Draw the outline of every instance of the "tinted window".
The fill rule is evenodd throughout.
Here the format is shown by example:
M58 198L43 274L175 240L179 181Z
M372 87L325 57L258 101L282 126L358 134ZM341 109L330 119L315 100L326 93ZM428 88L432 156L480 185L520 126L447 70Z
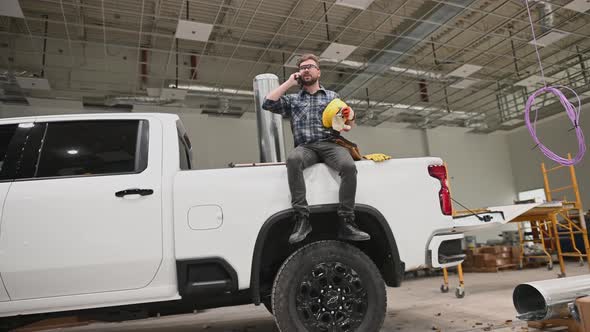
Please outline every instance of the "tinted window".
M0 179L6 178L6 173L4 167L6 159L9 146L16 132L18 125L16 124L11 124L9 125L0 125Z
M35 176L40 177L71 176L139 172L145 168L145 164L138 162L138 158L147 158L138 148L141 141L140 128L141 121L136 120L107 120L99 121L50 122L47 126L44 137Z

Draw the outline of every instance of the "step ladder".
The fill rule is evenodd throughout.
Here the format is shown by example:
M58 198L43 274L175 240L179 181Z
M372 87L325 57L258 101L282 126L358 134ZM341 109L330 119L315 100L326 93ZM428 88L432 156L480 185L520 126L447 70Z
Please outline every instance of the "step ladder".
M569 166L559 165L548 169L543 161L541 166L544 182L544 188L547 201L561 200L557 197L563 194L562 199L563 208L552 221L553 234L557 251L557 255L561 266L564 266L563 257L575 257L579 259L580 265L584 265L584 258L587 260L590 269L590 248L584 216L575 169L573 165ZM552 189L549 180L550 174L554 174L559 171L564 172L562 171L569 170L567 185ZM561 238L570 239L573 251L563 252L560 241ZM580 250L576 244L575 239L575 234L582 234L585 250L585 254ZM573 200L569 200L566 194L573 195ZM565 270L564 271L559 277L565 277ZM571 154L568 153L568 159L571 160Z

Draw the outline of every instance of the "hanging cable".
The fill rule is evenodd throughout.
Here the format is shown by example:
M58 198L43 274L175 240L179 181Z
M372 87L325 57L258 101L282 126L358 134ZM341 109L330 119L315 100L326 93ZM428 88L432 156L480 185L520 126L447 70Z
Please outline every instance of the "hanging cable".
M525 0L528 15L533 37L533 41L539 65L544 87L534 92L528 99L525 106L525 123L533 140L546 157L562 165L567 166L575 165L581 161L586 151L585 139L581 128L579 124L579 120L581 108L581 103L579 97L574 90L568 87L559 85L547 86L540 55L538 49L532 18L528 2L528 0ZM542 144L537 136L536 125L538 114L538 108L534 108L535 114L533 123L531 123L530 116L531 109L534 107L535 98L545 93L551 93L558 97L568 116L574 127L578 141L578 152L573 159L564 158L558 155ZM577 107L569 101L569 100L564 94L561 89L565 89L572 92L578 102Z

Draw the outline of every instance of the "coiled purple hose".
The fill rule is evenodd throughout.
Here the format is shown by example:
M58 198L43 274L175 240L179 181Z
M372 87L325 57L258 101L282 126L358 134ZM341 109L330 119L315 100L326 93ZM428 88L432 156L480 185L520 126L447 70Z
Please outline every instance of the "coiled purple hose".
M574 90L568 87L558 85L554 86L547 86L545 79L539 52L538 51L535 33L531 15L528 3L528 0L524 0L526 5L534 41L534 45L542 77L544 83L544 87L534 92L528 99L525 106L525 123L531 136L541 151L550 159L562 165L567 166L575 165L581 161L586 151L585 139L581 128L579 124L579 119L581 108L581 103L579 97ZM534 104L535 98L544 93L552 93L557 96L565 109L569 118L573 125L578 139L578 152L573 159L566 159L556 154L541 143L536 133L536 124L538 111L535 107L535 116L534 121L531 125L530 118L530 111ZM578 105L577 109L559 89L566 89L572 92L578 100Z

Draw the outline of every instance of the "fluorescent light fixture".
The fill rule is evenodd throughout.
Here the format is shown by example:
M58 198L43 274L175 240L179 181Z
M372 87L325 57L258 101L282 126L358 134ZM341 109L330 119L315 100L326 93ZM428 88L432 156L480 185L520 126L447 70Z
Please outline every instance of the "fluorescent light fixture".
M375 0L336 0L336 4L363 10L368 8L368 6Z
M23 12L18 0L1 0L0 3L0 16L7 16L11 17L24 18Z
M47 79L40 78L22 77L16 77L17 82L20 87L24 89L48 90L50 90L51 89L49 83Z
M34 123L30 122L32 123L21 123L17 126L20 128L30 128L34 127Z
M73 150L69 150L68 149L67 154L72 155L76 155L80 152L78 150L72 149Z
M439 119L444 120L450 121L454 120L462 120L467 119L472 117L475 113L471 112L457 111L451 111L453 112L448 112Z
M534 87L532 88L545 84L543 83L543 79L541 76L537 75L533 75L529 77L515 83L514 85L518 86L529 87ZM549 83L556 81L556 79L551 77L545 77L545 81Z
M471 79L463 79L455 83L449 86L452 88L463 89L465 89L478 82L479 82L479 80Z
M464 64L447 75L447 76L462 77L466 78L467 77L478 71L483 67L481 66L469 64Z
M356 46L337 43L331 43L328 47L320 56L320 58L329 58L333 59L342 60L346 59L357 47Z
M590 10L590 1L586 0L575 0L562 7L564 8L583 13L589 10Z
M206 42L208 40L213 28L213 25L204 23L183 20L179 20L175 35L176 38L181 39L189 40Z
M322 58L321 61L323 63L333 63L349 67L356 68L360 68L366 65L362 62L355 61L349 60L342 60L330 58Z
M434 79L443 79L443 75L439 73L425 71L416 69L392 66L388 69L393 72L405 74L410 76L414 76L423 77ZM366 67L366 63L350 60L345 60L341 61L337 59L327 58L322 58L321 61L323 63L327 62L330 63L337 63L340 65L349 67L357 69L359 68Z
M570 33L553 29L549 32L540 37L535 40L532 40L528 43L530 44L539 46L544 47L564 38L570 35Z
M253 91L224 88L218 88L199 85L191 85L179 84L177 88L174 84L169 84L169 88L175 88L188 90L193 91L207 92L211 92L223 94L228 94L249 95L254 95Z

